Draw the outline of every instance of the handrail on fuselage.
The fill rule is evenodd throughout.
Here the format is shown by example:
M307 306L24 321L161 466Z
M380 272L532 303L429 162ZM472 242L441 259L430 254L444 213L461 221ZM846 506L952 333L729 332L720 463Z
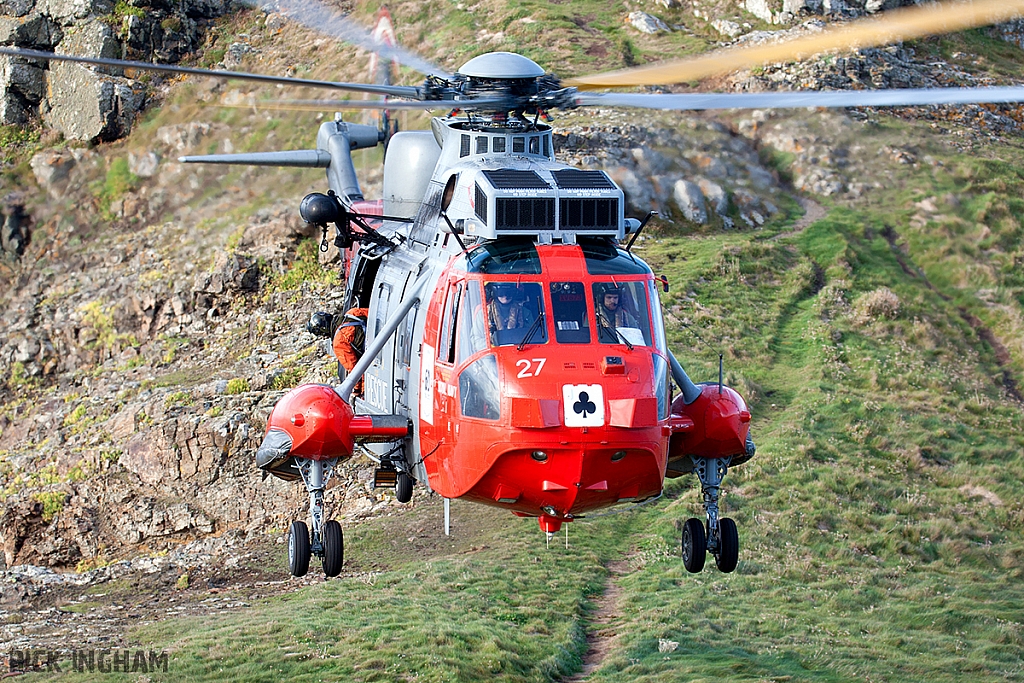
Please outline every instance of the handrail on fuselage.
M388 321L380 333L375 336L370 344L365 350L363 355L341 385L337 386L335 390L346 403L350 402L351 394L355 386L362 377L381 351L389 339L399 327L413 307L421 301L419 293L428 278L421 277L419 281L413 285L413 296L406 300Z

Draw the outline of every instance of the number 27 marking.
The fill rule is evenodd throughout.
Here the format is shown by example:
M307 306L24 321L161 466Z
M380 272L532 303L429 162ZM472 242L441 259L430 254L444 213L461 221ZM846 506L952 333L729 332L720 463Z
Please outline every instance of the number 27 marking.
M523 359L516 361L516 366L520 368L517 378L527 378L537 376L540 374L546 362L547 358L537 358L529 360ZM536 370L533 370L533 364L537 363Z

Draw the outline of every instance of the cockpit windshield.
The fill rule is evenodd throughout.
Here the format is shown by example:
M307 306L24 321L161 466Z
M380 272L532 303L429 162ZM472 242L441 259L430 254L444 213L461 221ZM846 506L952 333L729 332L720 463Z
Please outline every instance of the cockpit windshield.
M498 282L490 282L485 285L487 303L484 317L489 333L490 343L495 346L521 344L525 340L529 343L547 343L547 330L543 320L544 308L541 285L534 283Z
M585 285L581 282L553 282L550 286L553 319L557 343L576 344L585 344L590 342L591 336Z
M580 250L587 269L582 273L580 254L568 248L555 254L527 240L507 239L483 243L457 258L453 270L465 270L465 278L456 288L456 298L450 298L459 315L446 316L442 324L451 326L448 357L459 366L483 352L496 347L521 346L554 342L560 344L619 344L627 346L664 347L664 331L656 289L651 279L651 269L642 261L604 239L580 238ZM455 327L460 330L455 343Z
M599 282L592 285L598 336L601 343L616 343L630 345L651 346L651 326L648 314L647 289L644 282Z

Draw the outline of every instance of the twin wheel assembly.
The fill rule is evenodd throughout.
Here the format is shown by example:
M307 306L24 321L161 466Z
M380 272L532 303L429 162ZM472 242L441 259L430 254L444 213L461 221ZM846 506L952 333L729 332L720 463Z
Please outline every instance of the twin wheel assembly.
M304 521L293 521L289 530L288 546L289 571L293 576L300 577L306 575L312 554L321 558L324 572L328 578L340 575L344 558L344 545L342 528L336 520L324 520L324 491L337 463L337 459L333 459L321 461L308 459L295 458L301 476L310 494L310 516L313 526L312 535Z
M707 553L712 554L720 571L727 573L731 572L737 567L739 546L738 531L735 522L729 518L719 518L718 506L721 483L727 471L731 458L720 458L714 459L693 457L694 467L702 486L703 503L707 517L707 526L696 518L687 519L683 526L681 543L683 563L688 572L695 573L700 572L704 567Z
M289 534L288 548L289 570L293 576L300 577L307 573L312 553L317 554L322 560L324 573L328 577L334 577L340 574L344 558L343 532L339 522L330 519L323 526L322 536L311 538L306 523L301 521L292 522Z
M289 572L296 577L306 576L312 555L321 558L324 573L328 578L340 575L344 560L344 540L341 525L335 520L324 520L324 492L339 459L318 460L295 458L296 465L310 495L310 518L313 526L312 533L304 521L291 522L288 539ZM395 487L396 500L405 504L412 499L414 480L408 473L398 470L393 459L383 462L384 466L376 471L374 482L375 487Z

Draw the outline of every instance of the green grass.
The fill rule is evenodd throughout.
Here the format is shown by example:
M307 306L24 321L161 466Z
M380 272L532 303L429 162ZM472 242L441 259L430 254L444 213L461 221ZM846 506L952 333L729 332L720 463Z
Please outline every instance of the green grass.
M111 204L137 188L141 179L130 171L127 157L116 157L111 161L99 192L100 207L104 214L109 214Z
M314 240L305 240L298 245L295 259L284 273L276 274L271 277L266 289L267 293L281 292L295 290L308 283L313 283L328 286L341 282L336 269L326 269L319 263L318 256L319 242Z

